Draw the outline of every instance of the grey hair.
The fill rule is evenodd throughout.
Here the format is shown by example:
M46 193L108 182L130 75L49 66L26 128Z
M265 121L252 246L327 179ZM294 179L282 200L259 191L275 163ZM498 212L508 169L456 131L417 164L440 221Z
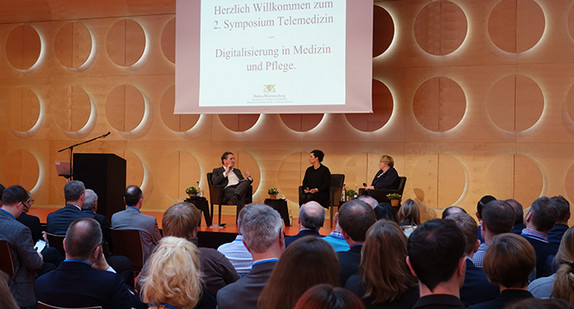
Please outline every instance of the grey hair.
M306 228L313 230L317 230L323 226L325 218L325 208L318 203L313 201L307 203L302 205L299 212L299 216L300 224ZM306 208L310 206L313 203L318 206L317 209L320 209L319 213L313 215L308 212Z
M377 200L374 198L370 196L364 195L360 196L359 195L359 200L363 201L373 208L373 209L379 204Z
M252 251L259 253L263 253L281 236L282 230L282 221L279 213L268 205L258 204L250 204L245 207L241 211L243 214L239 231L243 236L243 240L246 246Z
M83 181L73 180L68 182L67 182L64 187L64 193L66 202L73 202L79 200L81 196L85 191L85 187Z
M84 204L82 209L87 210L93 210L95 207L96 203L98 200L98 195L91 189L86 189L85 192L85 199Z

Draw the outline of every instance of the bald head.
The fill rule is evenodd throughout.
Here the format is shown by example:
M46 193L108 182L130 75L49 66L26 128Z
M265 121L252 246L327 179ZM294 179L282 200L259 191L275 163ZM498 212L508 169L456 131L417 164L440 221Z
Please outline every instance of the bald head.
M315 201L312 201L302 205L299 212L299 219L301 227L307 228L313 230L317 230L322 227L324 222L325 216L325 208Z
M65 237L64 242L66 258L71 259L84 260L88 260L96 248L102 243L102 235L100 225L96 220L89 218L82 218L76 220L70 224Z

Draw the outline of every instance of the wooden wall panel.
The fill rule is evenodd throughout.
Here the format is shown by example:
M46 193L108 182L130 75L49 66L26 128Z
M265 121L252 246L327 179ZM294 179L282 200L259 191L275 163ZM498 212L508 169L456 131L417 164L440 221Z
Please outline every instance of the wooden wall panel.
M22 0L0 10L0 47L5 56L0 58L0 183L7 185L17 182L32 190L37 207L61 207L64 179L57 176L52 162L68 160L70 153L57 150L110 131L108 138L76 148L76 152L113 153L127 159L127 183L143 186L146 210L160 212L186 196L183 190L199 181L203 191L207 193L206 173L220 165L219 157L227 149L236 153L238 167L251 172L255 179L255 202L262 202L271 186L288 199L291 216L297 217L297 189L308 166L308 151L321 148L326 154L324 163L334 173L345 173L348 188L372 181L381 154L393 155L399 174L408 177L404 198L414 198L421 205L425 220L438 214L453 202L473 213L479 198L489 193L501 198L516 198L527 207L538 195L561 195L574 200L574 117L574 49L572 1L424 0L376 1L375 56L373 60L373 78L376 85L374 115L173 115L175 72L174 1L103 0L98 2L53 0L37 1ZM429 95L418 95L428 89Z

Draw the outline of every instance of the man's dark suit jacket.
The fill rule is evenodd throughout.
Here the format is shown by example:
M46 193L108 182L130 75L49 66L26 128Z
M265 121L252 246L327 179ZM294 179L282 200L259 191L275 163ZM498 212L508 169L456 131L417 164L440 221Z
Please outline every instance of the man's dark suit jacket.
M490 301L471 306L468 308L477 309L499 309L506 308L506 306L513 303L524 299L533 298L532 294L527 291L510 289L502 291L498 297Z
M556 224L548 233L548 239L549 243L555 245L559 245L565 232L569 229L568 225L562 224Z
M139 301L139 297L129 290L121 278L115 273L93 269L89 264L79 261L68 261L61 264L57 269L38 278L35 283L35 290L38 300L53 306L66 307L78 307L101 306L105 309L121 309L134 307L137 308L148 308L144 304Z
M482 269L475 266L471 259L466 259L466 267L465 280L460 292L460 300L467 306L488 301L498 297L499 293L499 286L491 284Z
M325 236L320 235L318 231L316 230L302 229L298 234L291 236L289 236L285 237L285 245L286 247L292 243L293 242L303 237L308 236L313 236L321 238Z
M451 308L455 309L456 308L465 309L466 307L456 296L443 294L436 294L432 295L428 295L420 298L413 307L413 309L421 309L423 308L428 309L444 309Z
M218 185L223 187L227 186L228 182L228 178L223 175L225 169L224 167L221 167L213 169L212 176L212 182L214 185ZM236 168L233 168L232 170L240 180L244 179L244 178L240 170Z
M556 255L559 246L547 243L541 241L530 237L524 236L528 242L532 245L535 251L536 255L536 278L552 275L552 267L547 263L548 257L552 255Z
M35 243L40 239L42 239L42 229L40 221L38 217L24 213L23 213L16 219L20 222L29 228L31 232L33 242Z
M347 279L352 275L358 272L359 267L361 258L361 251L363 244L357 244L350 248L350 250L346 251L337 252L338 257L340 265L340 272L341 286L345 286Z
M82 212L86 214L87 216L96 220L100 225L102 232L103 237L105 241L108 245L111 244L110 225L108 221L105 216L94 212L91 210L83 210Z
M66 234L68 228L71 223L77 219L82 218L88 217L88 215L84 213L77 207L74 205L68 204L64 207L47 215L47 223L46 232L53 234L62 235Z
M247 309L251 308L256 309L259 296L265 285L273 269L277 262L275 260L263 263L254 265L249 273L237 281L228 285L220 290L217 295L217 305L219 309L236 308L240 308Z

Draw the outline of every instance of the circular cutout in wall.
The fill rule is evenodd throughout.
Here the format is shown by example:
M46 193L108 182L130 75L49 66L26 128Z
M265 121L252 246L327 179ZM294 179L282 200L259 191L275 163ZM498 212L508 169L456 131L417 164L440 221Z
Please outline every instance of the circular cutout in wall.
M393 108L393 99L390 91L385 84L377 80L373 80L372 87L372 99L373 113L365 114L345 114L345 116L351 125L358 130L366 132L373 132L383 127L389 120L392 114Z
M384 53L390 46L394 37L395 31L394 25L392 17L387 10L379 6L374 5L373 24L373 57L376 57Z
M487 101L487 109L490 119L501 129L511 132L518 132L523 131L533 126L541 118L544 107L544 97L540 88L536 82L528 77L521 75L509 75L497 81L488 94Z
M259 114L219 114L219 118L223 125L230 130L236 132L242 132L247 130L253 127L257 122L260 116Z
M7 103L5 113L10 116L5 118L10 128L15 132L21 133L29 137L34 133L33 128L39 123L42 109L40 103L40 101L36 93L29 88L19 87L13 88L5 88L0 95L5 101Z
M316 127L320 123L324 116L324 114L281 114L280 117L284 124L291 129L298 132L305 132L310 130Z
M452 2L448 1L436 1L428 4L420 11L415 20L414 31L416 42L426 52L433 55L446 55L451 53L460 47L466 36L468 26L466 16L460 7Z
M146 39L144 30L138 22L130 19L123 19L116 22L109 30L106 43L107 48L107 52L111 60L116 64L122 66L129 66L133 65L140 60L146 47Z
M92 112L92 106L90 98L86 92L80 86L70 86L56 90L55 97L63 98L57 106L57 111L58 117L56 117L56 122L62 130L70 132L76 132L85 127L89 119Z
M161 37L161 45L162 51L164 55L170 62L175 63L175 32L176 34L175 27L175 18L169 21L164 27Z
M451 79L444 77L438 77L427 80L418 87L413 100L413 112L416 119L424 128L434 132L444 132L450 130L460 123L466 111L466 97L460 85Z
M32 26L26 25L20 25L13 29L8 35L6 41L6 56L10 64L15 68L21 70L25 70L29 69L37 63L42 49L41 42L38 32Z
M520 53L529 50L539 42L544 32L545 26L545 18L542 10L535 0L501 0L491 12L488 22L488 32L491 39L498 48L509 53Z
M133 86L124 84L116 87L110 92L107 98L105 106L105 115L110 125L119 131L126 132L134 130L143 120L145 113L145 101L141 92Z
M542 194L543 182L543 175L537 163L532 159L524 155L518 154L509 154L496 157L489 165L487 174L488 178L486 182L487 186L487 193L499 198L513 198L525 205L529 205ZM511 196L508 195L510 191Z
M434 208L441 208L453 205L462 198L467 186L466 171L462 163L456 158L447 154L430 154L419 157L415 163L414 174L409 179L416 197L420 202Z
M166 90L163 95L160 104L160 113L162 120L167 127L172 130L178 132L184 132L189 130L194 127L197 123L201 115L193 114L174 114L175 94L175 86L172 86Z
M63 66L72 69L77 69L84 65L92 52L92 38L91 34L85 25L79 22L68 22L57 32L55 39L55 44L54 48L56 57Z
M10 185L17 184L25 188L26 190L30 191L35 187L39 180L40 172L38 160L32 153L26 150L19 149L7 153L4 161L5 167L3 171L3 179L5 183Z

